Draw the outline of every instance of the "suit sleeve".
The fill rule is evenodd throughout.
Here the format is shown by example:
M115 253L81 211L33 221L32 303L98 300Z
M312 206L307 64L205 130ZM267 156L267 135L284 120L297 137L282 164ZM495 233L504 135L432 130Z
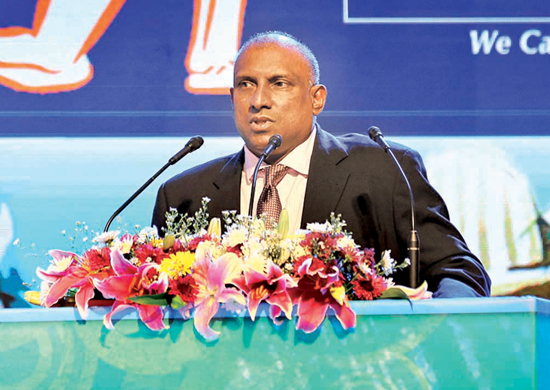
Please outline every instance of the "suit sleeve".
M152 226L156 226L158 230L160 236L163 236L162 227L165 227L166 221L166 213L168 210L168 206L165 194L165 184L162 184L159 188L157 195L156 201L153 212L152 221Z
M442 198L428 181L425 168L420 155L415 151L409 149L403 153L400 162L410 182L415 202L416 214L416 228L418 232L420 243L420 281L426 280L435 297L455 297L490 296L490 279L480 260L469 250L462 236L452 223L446 206ZM402 243L406 244L410 229L410 205L409 194L403 179L397 176L394 188L394 223L398 230L398 234Z

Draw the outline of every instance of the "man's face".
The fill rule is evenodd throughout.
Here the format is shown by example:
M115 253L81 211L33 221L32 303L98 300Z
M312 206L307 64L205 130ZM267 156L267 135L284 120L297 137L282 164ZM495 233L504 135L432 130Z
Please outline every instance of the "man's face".
M312 86L311 70L307 61L295 48L281 46L276 43L258 43L251 46L242 53L235 64L234 88L230 89L233 106L235 123L240 135L253 153L259 156L266 146L270 137L275 134L281 135L283 141L281 147L274 151L268 160L271 164L277 162L309 137L313 122L313 116L319 114L325 105L326 89L321 85Z

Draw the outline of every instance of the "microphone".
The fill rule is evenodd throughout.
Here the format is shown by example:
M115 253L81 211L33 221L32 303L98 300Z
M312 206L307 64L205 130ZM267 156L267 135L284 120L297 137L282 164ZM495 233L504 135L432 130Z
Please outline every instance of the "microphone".
M282 142L282 137L278 134L274 134L276 135L271 136L266 147L261 154L258 163L257 163L254 171L252 183L251 194L249 205L248 215L252 217L253 208L255 191L257 179L258 172L261 165L264 160L269 157L270 154L276 149L281 146Z
M204 141L202 137L198 136L193 136L187 143L180 151L170 158L168 162L131 196L123 205L118 208L110 218L107 223L104 229L104 232L107 232L114 218L118 215L140 194L162 173L170 166L175 164L188 154L198 149L203 145Z
M179 161L185 156L190 153L198 149L203 145L204 141L202 137L198 136L193 136L187 143L184 148L174 155L169 161L169 165L173 165Z
M389 149L390 151L390 147L385 140L382 133L378 127L374 126L373 126L368 129L369 137L379 145L387 153Z
M264 159L268 157L274 150L281 146L282 142L282 137L278 134L274 134L276 135L271 136L266 147L262 153L261 155L264 156Z
M419 263L420 259L420 251L419 238L415 226L415 206L413 194L410 184L406 175L387 142L386 142L382 133L378 127L373 126L368 129L369 137L381 147L387 153L391 156L405 182L409 192L411 213L411 230L408 242L408 255L411 263L410 266L410 278L409 282L411 288L417 288L418 286Z

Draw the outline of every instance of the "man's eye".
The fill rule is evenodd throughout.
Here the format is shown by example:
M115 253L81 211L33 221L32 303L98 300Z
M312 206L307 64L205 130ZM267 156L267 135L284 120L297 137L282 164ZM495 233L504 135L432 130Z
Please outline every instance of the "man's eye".
M278 81L273 84L277 87L284 87L288 85L288 83L284 81Z
M247 88L252 86L252 83L251 82L247 80L244 80L239 83L240 88L241 87L243 87Z

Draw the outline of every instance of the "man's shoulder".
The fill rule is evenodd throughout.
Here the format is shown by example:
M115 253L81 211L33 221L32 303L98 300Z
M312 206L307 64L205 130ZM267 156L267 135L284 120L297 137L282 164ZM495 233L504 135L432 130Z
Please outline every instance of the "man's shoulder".
M376 154L380 153L384 154L384 150L375 142L366 135L357 133L349 133L341 135L334 135L322 129L320 133L321 142L327 150L335 149L340 149L348 154L365 153L367 152ZM415 151L405 145L391 141L387 141L393 151L399 154L407 152L415 153Z
M217 176L219 174L227 167L239 163L240 156L242 152L238 152L238 153L225 156L214 159L188 169L174 176L165 183L165 186L177 185L182 182L191 182L199 180L203 181L208 178Z

